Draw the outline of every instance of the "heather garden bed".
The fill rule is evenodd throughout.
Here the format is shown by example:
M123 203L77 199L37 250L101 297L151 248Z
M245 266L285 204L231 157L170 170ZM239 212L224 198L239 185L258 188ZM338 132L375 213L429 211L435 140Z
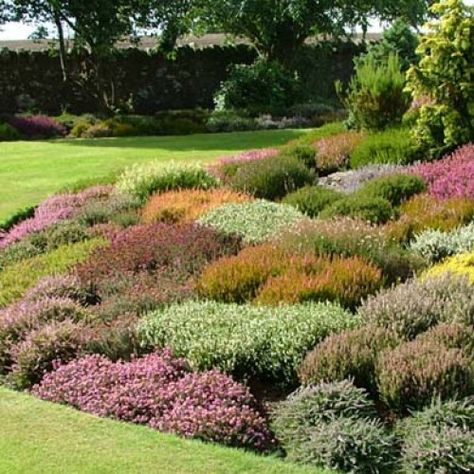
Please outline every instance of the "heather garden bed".
M474 146L466 145L438 161L418 164L388 163L343 170L366 138L328 126L281 147L227 155L208 165L172 162L165 166L153 162L131 165L107 184L82 184L44 200L29 216L20 216L5 227L0 238L0 369L4 385L96 415L150 427L159 431L274 455L318 467L360 472L380 472L434 465L474 466L469 454L472 445L474 378L474 291L472 274L474 197L471 181L464 171L474 163ZM432 446L443 446L450 454L434 454Z

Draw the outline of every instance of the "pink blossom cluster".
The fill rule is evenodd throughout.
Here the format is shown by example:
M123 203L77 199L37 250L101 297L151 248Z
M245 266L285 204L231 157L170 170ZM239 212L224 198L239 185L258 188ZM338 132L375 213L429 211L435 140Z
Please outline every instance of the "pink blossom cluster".
M122 361L114 362L100 355L87 356L66 364L57 364L56 370L45 375L41 383L33 387L33 393L42 399L71 405L81 410L100 416L112 417L119 420L148 425L162 431L176 433L186 437L222 442L229 445L263 449L272 441L265 419L257 412L255 400L246 387L234 381L229 377L215 370L202 373L190 372L185 360L173 356L169 349L127 362Z
M97 186L85 190L75 194L68 193L53 196L42 202L35 210L34 216L19 223L14 226L7 232L0 235L0 249L4 248L13 243L22 239L31 233L40 231L60 221L74 217L89 200L102 198L108 196L112 190L112 186Z
M442 160L428 163L421 163L412 167L411 171L426 180L428 184L428 192L433 196L442 199L446 199L454 197L462 197L474 199L474 144L471 143L463 146L453 153Z

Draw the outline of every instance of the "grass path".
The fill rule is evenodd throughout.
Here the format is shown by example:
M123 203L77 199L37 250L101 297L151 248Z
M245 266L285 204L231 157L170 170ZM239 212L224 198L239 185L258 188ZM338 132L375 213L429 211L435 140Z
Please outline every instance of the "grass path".
M122 474L126 473L135 474L238 474L330 474L326 471L291 465L277 459L267 458L242 451L204 443L184 440L174 436L162 434L147 428L94 417L69 408L44 402L29 396L0 388L0 472L11 474Z
M105 176L135 162L155 160L209 161L219 156L249 149L281 145L306 133L304 130L272 130L264 131L165 137L138 137L68 140L4 142L0 144L0 222L17 210L36 204L46 197L66 185L82 179Z

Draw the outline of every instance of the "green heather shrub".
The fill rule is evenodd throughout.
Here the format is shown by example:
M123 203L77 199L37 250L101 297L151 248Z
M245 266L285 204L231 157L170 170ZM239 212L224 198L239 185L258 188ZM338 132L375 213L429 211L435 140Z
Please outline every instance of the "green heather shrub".
M256 129L256 120L232 110L220 110L213 112L207 121L206 128L209 132L214 133L224 132L247 131Z
M380 229L362 220L343 217L334 219L305 221L297 224L287 231L282 233L277 239L278 245L290 251L297 252L313 252L318 255L339 255L344 257L359 256L376 265L382 270L386 283L391 283L406 279L425 266L425 261L420 257L412 253L386 238Z
M6 123L0 123L0 142L5 141L13 141L22 139L20 134L15 128L10 125Z
M202 166L173 162L164 164L158 161L144 164L136 164L126 169L119 177L116 185L119 191L128 194L138 199L143 203L152 193L180 189L187 189L191 188L208 189L218 185L217 180L207 171Z
M30 332L25 339L14 346L11 351L13 362L12 370L7 377L7 381L17 389L22 390L30 388L41 380L45 372L53 370L54 361L68 362L76 357L86 342L86 328L69 320L54 322Z
M452 323L461 323L474 326L474 287L467 278L460 276L444 275L438 277L421 280L412 280L389 289L383 290L377 295L369 297L365 303L359 308L359 314L366 323L386 328L398 334L401 338L412 339L422 332L441 322Z
M291 459L300 462L311 464L318 467L322 466L342 472L366 474L367 473L393 473L397 460L397 440L380 421L372 419L359 419L340 417L329 422L320 424L312 429L308 438L303 441L299 450Z
M194 369L203 370L216 368L240 378L256 377L260 380L286 385L293 385L297 379L296 370L307 351L329 334L354 326L358 319L336 305L325 303L270 307L229 304L206 301L190 301L158 310L145 317L140 323L138 329L139 337L144 347L153 348L171 347L177 356L184 356Z
M413 140L410 136L408 128L390 128L383 131L367 134L364 137L355 148L351 154L350 159L350 168L359 168L371 164L399 164L403 165L408 164L414 161L416 157L415 148Z
M453 398L457 396L462 397L474 394L474 361L466 353L459 349L450 349L435 341L425 340L414 340L403 344L393 349L382 352L377 361L376 370L379 391L382 398L389 407L403 413L429 405L433 398L438 397L443 400Z
M287 195L282 201L283 203L291 205L304 214L310 217L316 217L322 210L342 197L342 193L326 188L319 186L306 186Z
M416 235L410 246L412 250L433 263L437 263L447 257L461 253L468 253L474 250L474 222L467 225L459 227L449 232L445 232L438 230L427 230Z
M80 136L83 138L98 138L113 137L113 131L111 127L108 123L103 121L100 121L96 123L91 125L87 129L83 130Z
M295 142L297 143L291 143L281 149L281 153L284 155L291 156L298 158L306 167L310 169L314 169L316 165L316 152L315 147L308 144L301 143Z
M358 129L379 130L400 122L409 105L409 95L404 91L405 85L405 75L401 70L400 60L396 54L390 53L386 59L378 62L372 55L367 55L356 62L355 74L348 87L347 95L343 100L349 112L348 122ZM336 87L342 96L342 84L338 82Z
M399 173L380 177L369 181L357 191L357 195L375 198L383 198L390 202L393 206L397 206L409 198L426 190L426 184L422 178L409 174Z
M105 245L106 241L98 238L87 241L74 244L61 245L56 249L48 253L23 260L9 266L0 273L0 308L5 306L22 296L27 290L33 286L43 277L49 275L57 275L65 272L77 263L85 260L93 250Z
M403 472L412 473L419 473L446 472L457 474L472 472L474 468L474 398L465 398L467 399L442 401L438 399L434 400L430 406L401 421L397 427L397 431L403 436L402 457Z
M346 379L352 379L355 385L366 389L373 394L376 394L375 366L378 355L385 349L396 347L401 340L385 329L372 326L364 326L357 329L347 330L330 336L320 343L306 356L299 369L300 380L306 385L326 381L340 381Z
M229 184L235 190L251 194L258 198L272 200L279 199L303 186L314 183L314 174L306 167L304 163L295 156L280 155L269 159L250 161L244 163L240 166L235 174L230 180Z
M208 226L226 234L236 234L241 235L246 243L250 244L261 243L273 237L283 230L291 226L302 219L304 219L304 215L290 205L273 203L263 200L255 200L257 201L239 204L227 204L210 211L198 220L198 224Z
M383 224L393 217L395 211L388 200L378 197L373 197L354 194L341 199L328 206L320 213L319 217L325 219L340 216L345 216L363 219L376 224Z

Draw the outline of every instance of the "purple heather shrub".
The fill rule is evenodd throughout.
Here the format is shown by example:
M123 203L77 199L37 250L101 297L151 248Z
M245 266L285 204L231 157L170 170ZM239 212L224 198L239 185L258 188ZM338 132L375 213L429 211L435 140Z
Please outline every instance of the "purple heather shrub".
M64 365L58 364L55 371L45 375L41 383L33 387L33 393L42 399L71 405L79 409L93 414L150 426L160 430L175 433L187 437L220 442L230 445L261 449L266 448L271 440L265 419L259 414L255 400L246 387L234 381L229 377L215 370L202 373L191 373L185 359L175 358L169 349L127 362L121 361L113 362L102 356L97 355L87 356Z
M67 132L66 128L62 124L47 116L41 115L36 115L32 116L16 116L10 119L9 123L13 127L23 136L30 139L45 138L49 138L61 136L65 136Z
M42 202L36 209L33 217L20 222L14 226L7 232L0 236L0 249L4 248L13 243L20 240L31 233L40 231L56 223L76 216L84 205L90 201L107 197L113 189L111 186L96 186L85 190L75 194L61 194L53 196Z
M411 168L412 172L426 180L428 184L428 192L433 196L440 199L446 199L454 197L461 197L474 199L474 181L472 178L474 175L474 142L463 146L453 153L441 160L428 163L420 163Z

